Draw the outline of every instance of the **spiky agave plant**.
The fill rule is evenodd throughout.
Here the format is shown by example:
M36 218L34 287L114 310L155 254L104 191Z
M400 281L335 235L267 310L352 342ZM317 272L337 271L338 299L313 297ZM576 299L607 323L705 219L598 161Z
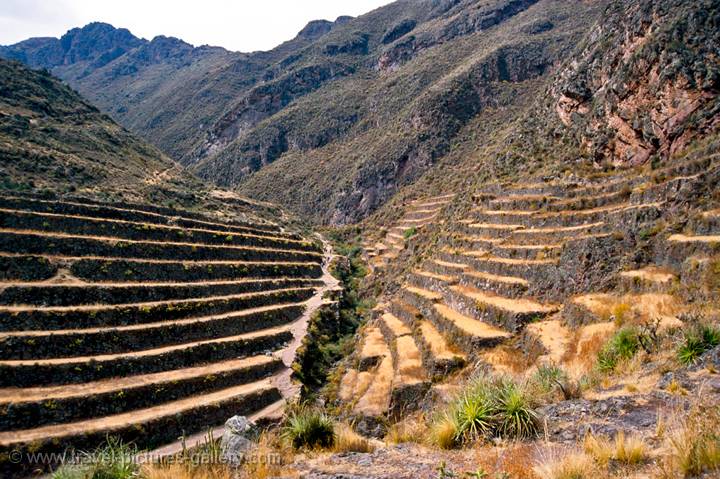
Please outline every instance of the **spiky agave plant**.
M457 425L456 438L457 442L467 442L476 440L486 435L492 431L492 425L494 413L494 406L491 401L485 394L472 390L465 393L456 403L453 408L452 415Z
M717 346L720 345L720 328L712 325L703 324L695 327L690 330L685 332L683 343L679 347L677 351L678 360L685 365L691 365L696 363L704 352Z
M618 331L603 348L598 355L597 361L598 367L602 372L611 372L621 360L629 360L637 353L641 346L638 331L634 328L625 328Z
M519 439L523 439L533 437L537 434L539 427L539 419L537 414L533 407L530 399L523 388L512 382L506 382L500 389L498 394L496 415L498 432L504 437Z

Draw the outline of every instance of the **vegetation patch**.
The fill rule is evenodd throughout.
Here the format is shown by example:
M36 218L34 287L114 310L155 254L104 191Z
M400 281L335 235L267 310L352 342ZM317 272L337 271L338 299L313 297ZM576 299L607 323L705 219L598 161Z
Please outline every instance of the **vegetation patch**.
M535 404L525 384L520 384L505 376L496 377L482 376L473 380L453 403L435 419L431 427L431 440L440 448L447 449L494 437L500 437L512 439L526 439L534 437L538 432L540 425L538 414L535 410Z
M708 324L699 324L693 326L684 332L684 336L682 341L677 350L677 359L684 365L692 365L696 363L704 352L720 345L720 329L716 326Z

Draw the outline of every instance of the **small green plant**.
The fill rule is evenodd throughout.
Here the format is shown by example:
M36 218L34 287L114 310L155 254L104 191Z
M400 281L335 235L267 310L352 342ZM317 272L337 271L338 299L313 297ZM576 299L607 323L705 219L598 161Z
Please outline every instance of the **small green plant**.
M483 376L472 381L458 399L436 418L431 428L431 439L438 447L449 449L465 443L495 436L517 439L533 437L539 429L538 417L526 388L505 377L489 377Z
M466 392L456 404L452 415L456 424L456 439L462 442L469 442L480 438L485 435L491 430L494 411L493 406L488 397L484 394L478 394L475 392Z
M641 347L641 342L640 333L634 328L624 328L616 332L613 336L598 354L597 363L599 371L607 373L611 372L615 369L619 362L623 360L628 360L634 357Z
M555 390L558 385L567 380L567 373L560 367L554 364L542 364L537 369L533 377L533 383L537 385L543 393L549 393Z
M690 365L695 364L703 353L708 350L720 345L720 328L712 325L701 324L691 328L685 332L682 344L679 347L677 353L678 360L684 365Z
M301 406L290 413L283 428L281 435L294 449L310 449L319 448L326 449L332 447L335 442L334 422L324 413L316 409L305 406Z
M498 412L498 430L502 436L524 439L534 436L537 432L539 423L537 414L532 407L529 399L527 395L517 384L510 382L504 384L499 397Z
M85 454L86 458L81 466L74 465L61 467L52 475L52 479L129 479L139 477L139 465L132 459L138 452L135 445L124 443L121 439L107 436L105 445L93 452Z
M480 468L473 472L466 472L465 475L470 479L485 479L490 475L482 468Z
M416 226L415 228L414 226L404 231L403 234L404 239L408 239L415 235L417 232Z
M454 478L457 476L456 475L452 470L448 468L445 461L442 461L437 468L438 474L438 479L447 479Z

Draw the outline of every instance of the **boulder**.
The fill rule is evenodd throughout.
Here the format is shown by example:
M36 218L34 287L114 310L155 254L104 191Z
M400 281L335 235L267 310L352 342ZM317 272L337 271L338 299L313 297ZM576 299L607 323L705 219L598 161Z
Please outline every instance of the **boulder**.
M254 442L250 439L255 433L255 424L244 416L238 416L236 415L227 420L225 424L221 444L222 456L229 464L238 465L242 463L247 452L252 446Z

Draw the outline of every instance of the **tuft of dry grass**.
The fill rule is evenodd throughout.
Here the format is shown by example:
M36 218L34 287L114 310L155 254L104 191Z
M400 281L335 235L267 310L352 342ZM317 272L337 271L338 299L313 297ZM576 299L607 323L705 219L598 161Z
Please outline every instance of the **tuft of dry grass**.
M573 451L564 455L540 459L542 460L534 466L533 470L540 479L594 479L600 477L600 469L591 456L585 453L578 451Z
M277 431L270 430L261 433L256 445L247 455L250 460L243 463L241 477L252 479L264 479L281 476L289 472L287 465L293 461L293 450L282 439Z
M649 454L647 445L643 439L637 436L628 436L621 430L612 441L602 436L596 436L592 434L587 434L584 439L583 444L584 451L594 459L600 466L607 466L611 460L624 465L638 465L647 461Z
M607 438L589 433L585 437L583 441L583 448L585 453L589 455L599 464L603 466L607 465L613 457L614 454L613 445Z
M427 439L428 428L424 417L408 417L390 426L384 439L386 443L391 444L416 443L420 443Z
M443 416L433 422L429 432L430 442L442 449L453 449L457 444L457 436L458 432L456 423L449 414L444 414Z
M347 424L342 423L336 426L335 431L336 436L333 448L333 452L359 452L366 453L374 451L374 447L367 438L363 437L353 430L351 426Z
M616 326L620 327L624 325L630 318L632 312L632 308L629 304L622 302L615 304L612 308L612 315L614 319Z
M716 474L720 472L720 416L720 404L705 405L695 404L687 416L682 417L682 411L677 411L669 421L671 425L666 437L666 447L669 452L661 459L659 467L659 477L664 479L688 477L693 477L706 473Z
M616 435L614 443L615 449L614 457L619 463L629 465L636 465L641 464L647 461L649 455L648 446L642 438L638 436L626 436L624 432L621 431Z
M233 471L228 467L204 467L200 466L194 467L181 464L171 464L167 465L155 464L142 466L140 477L144 479L234 479Z
M688 392L677 380L673 379L666 387L666 391L670 393L670 394L679 395L686 395L689 393Z

